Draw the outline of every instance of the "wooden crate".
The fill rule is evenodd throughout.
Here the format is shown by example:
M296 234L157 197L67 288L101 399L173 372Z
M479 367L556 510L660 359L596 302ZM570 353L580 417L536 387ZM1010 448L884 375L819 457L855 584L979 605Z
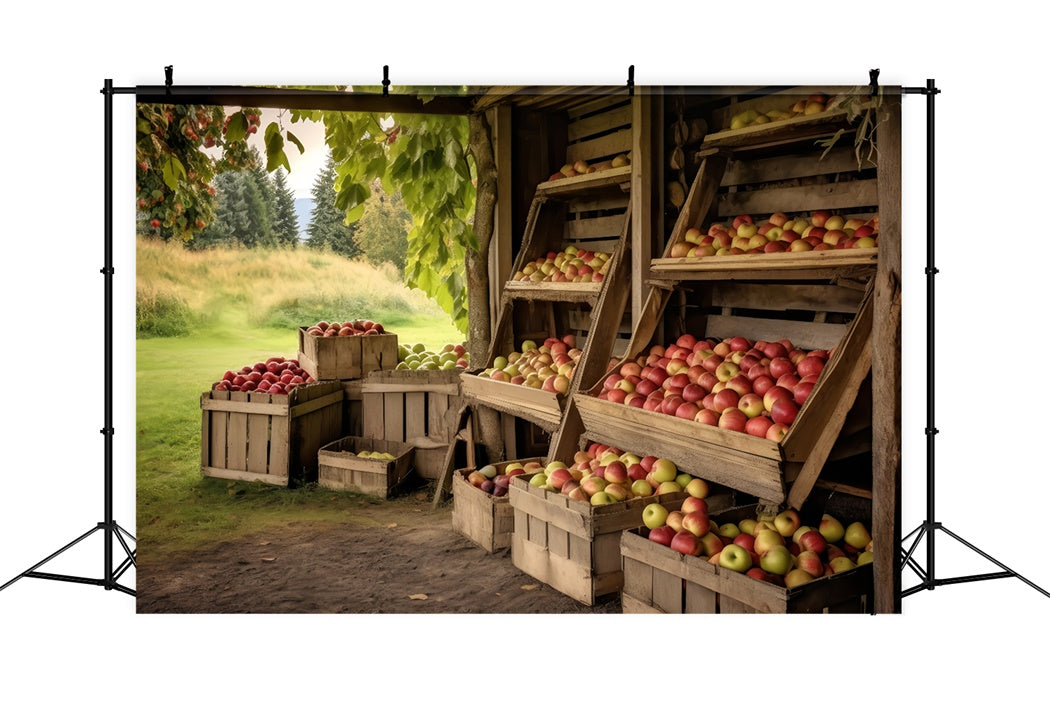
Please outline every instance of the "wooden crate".
M510 503L509 493L500 497L496 497L468 484L467 475L475 468L465 468L453 472L452 485L453 506L452 519L453 529L468 538L489 553L510 547L514 526L513 509ZM525 463L530 461L545 462L545 458L532 458L528 459L494 463L500 471L513 462Z
M643 454L663 455L687 471L775 505L786 503L799 508L812 488L837 439L860 388L870 370L872 309L871 292L826 285L740 285L728 283L706 286L707 297L722 314L689 313L695 327L694 335L724 338L739 335L755 340L791 339L800 348L835 348L814 390L781 443L598 399L604 377L588 391L574 396L587 438ZM627 355L636 356L649 345L667 305L669 292L653 291ZM751 314L754 306L780 306L783 315L801 316L798 306L809 306L811 321L732 314L736 306ZM848 324L815 321L828 313L854 314ZM769 303L774 294L780 303Z
M872 613L874 588L872 564L861 565L849 571L816 579L803 585L789 589L711 564L705 558L684 555L648 539L640 528L623 532L621 540L624 580L621 598L624 613L708 614L721 613ZM716 522L754 516L754 506L711 515Z
M342 434L344 390L338 380L300 385L287 395L209 390L201 395L202 422L201 463L203 476L287 486L293 480L312 479L316 474L318 448Z
M519 417L534 423L549 432L555 431L561 421L565 398L559 394L530 387L492 380L464 372L461 376L462 393L466 398L503 412Z
M393 496L411 469L413 448L403 443L352 436L342 438L324 446L318 453L318 482L321 487L334 490L346 490L386 498ZM387 452L395 456L395 460L391 461L357 457L348 452L358 453L365 450Z
M363 435L363 395L362 390L363 380L341 381L344 391L344 417L342 435Z
M455 435L458 412L461 405L460 371L434 370L413 371L401 370L384 370L370 372L360 386L362 405L362 428L359 434L368 437L410 444L414 447L413 462L415 472L424 479L435 480L441 478L446 454Z
M535 487L519 477L513 477L509 494L514 514L514 527L511 550L513 564L522 571L584 604L593 605L599 596L619 592L623 584L623 573L619 545L621 531L642 526L642 510L651 502L661 502L670 510L679 509L686 496L684 492L638 498L614 504L593 506L558 493Z
M317 380L346 380L363 378L374 370L392 369L398 364L398 343L396 334L387 334L371 336L342 336L320 337L308 334L305 327L300 327L298 334L298 358L300 366Z

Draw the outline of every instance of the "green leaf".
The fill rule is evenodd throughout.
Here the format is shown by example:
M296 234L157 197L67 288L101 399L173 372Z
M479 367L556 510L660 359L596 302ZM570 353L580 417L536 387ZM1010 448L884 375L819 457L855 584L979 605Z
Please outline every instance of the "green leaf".
M265 143L267 158L267 172L272 172L279 166L284 166L286 171L290 171L289 161L283 149L284 140L274 122L270 124L266 131ZM274 127L274 131L270 132L270 127Z
M231 115L226 131L225 139L229 142L237 142L243 139L247 135L248 125L247 119L243 112L239 111Z
M178 158L173 155L168 158L163 167L163 179L165 184L173 191L177 189L180 178L185 178L186 174L185 168Z
M304 146L300 140L290 131L286 132L287 139L295 145L299 149L300 154L304 153Z
M280 129L276 122L270 122L266 127L264 135L265 143L269 145L272 136L279 135Z

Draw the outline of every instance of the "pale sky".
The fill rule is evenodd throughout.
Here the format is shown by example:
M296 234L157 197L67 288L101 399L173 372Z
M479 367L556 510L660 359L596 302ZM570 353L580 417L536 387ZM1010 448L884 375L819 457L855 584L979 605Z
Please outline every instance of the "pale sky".
M284 131L290 131L304 144L304 151L301 155L296 146L286 140L285 150L291 169L286 178L289 186L296 198L309 198L314 180L324 164L327 152L324 140L324 125L318 122L291 122L291 111L268 108L263 108L261 114L261 125L256 134L252 135L249 141L265 158L264 131L271 121L278 121Z

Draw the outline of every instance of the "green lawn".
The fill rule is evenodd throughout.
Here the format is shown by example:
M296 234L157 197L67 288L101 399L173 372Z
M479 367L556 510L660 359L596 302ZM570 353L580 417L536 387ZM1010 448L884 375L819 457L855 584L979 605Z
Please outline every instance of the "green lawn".
M212 306L206 321L186 335L167 337L140 337L137 341L137 534L142 554L146 561L272 525L305 520L352 521L353 507L363 498L359 495L332 492L312 487L293 489L205 478L200 473L201 394L227 370L279 354L292 359L297 355L297 333L293 327L274 328L250 317L251 302L233 301L216 311L214 297L205 296L198 300ZM400 343L423 343L434 349L463 338L444 315L432 311L397 317L387 314L383 319L387 331L397 334Z

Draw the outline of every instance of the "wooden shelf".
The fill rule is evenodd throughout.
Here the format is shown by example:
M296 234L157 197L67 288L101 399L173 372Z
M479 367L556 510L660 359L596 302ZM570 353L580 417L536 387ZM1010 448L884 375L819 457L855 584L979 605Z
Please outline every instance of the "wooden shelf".
M701 145L701 151L714 148L737 149L755 149L795 143L833 134L840 129L847 129L851 126L844 110L838 110L771 122L734 130L730 129L708 134Z
M460 377L463 395L470 400L529 421L549 432L555 431L561 423L565 400L561 395L547 391L495 380L464 372Z
M518 299L557 302L588 303L593 306L599 298L604 281L599 283L543 282L508 281L505 285L503 293L504 299Z
M537 185L535 196L547 198L555 198L567 196L580 196L592 193L603 193L615 188L624 192L629 191L631 172L631 165L550 181L543 182Z
M820 278L836 278L840 277L865 278L873 274L877 266L877 248L797 252L756 255L711 256L702 258L660 258L652 260L650 270L654 278L677 281L732 278L737 279Z

